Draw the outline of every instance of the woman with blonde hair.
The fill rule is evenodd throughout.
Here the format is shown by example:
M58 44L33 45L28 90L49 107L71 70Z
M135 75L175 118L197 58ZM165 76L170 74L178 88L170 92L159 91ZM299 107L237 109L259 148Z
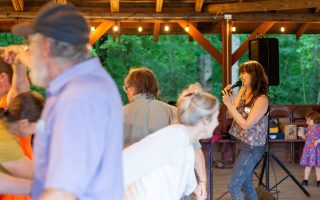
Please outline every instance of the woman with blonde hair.
M178 123L163 128L149 135L138 142L124 149L124 175L126 191L125 196L125 200L175 200L179 199L183 196L194 192L198 199L206 199L199 194L200 187L197 183L194 171L194 159L195 155L193 145L194 142L202 139L206 139L211 137L214 130L218 125L219 103L218 99L212 95L203 91L200 85L197 83L189 86L179 97L177 103L177 113Z

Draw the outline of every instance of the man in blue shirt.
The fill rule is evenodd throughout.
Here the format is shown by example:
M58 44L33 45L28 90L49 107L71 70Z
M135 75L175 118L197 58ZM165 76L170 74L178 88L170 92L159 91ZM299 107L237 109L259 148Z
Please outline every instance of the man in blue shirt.
M42 7L31 23L15 25L12 30L14 34L27 36L30 43L29 49L31 81L37 86L46 87L47 99L41 119L37 124L36 136L34 145L35 177L32 195L33 199L47 200L53 199L106 200L123 200L123 182L122 169L123 115L121 99L115 84L111 77L103 68L98 58L90 58L89 39L89 29L85 19L77 11L73 5L69 4L64 5L51 2Z

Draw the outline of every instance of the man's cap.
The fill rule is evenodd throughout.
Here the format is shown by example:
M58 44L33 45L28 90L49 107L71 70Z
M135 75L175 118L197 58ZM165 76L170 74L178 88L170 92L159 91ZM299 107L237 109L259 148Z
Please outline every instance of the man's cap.
M46 36L54 39L58 41L61 41L73 44L85 44L89 42L89 28L87 23L85 19L77 10L74 5L69 3L65 4L60 4L53 2L49 2L42 7L36 15L31 23L23 23L12 26L12 33L19 36L25 36L30 35L36 33L40 33Z

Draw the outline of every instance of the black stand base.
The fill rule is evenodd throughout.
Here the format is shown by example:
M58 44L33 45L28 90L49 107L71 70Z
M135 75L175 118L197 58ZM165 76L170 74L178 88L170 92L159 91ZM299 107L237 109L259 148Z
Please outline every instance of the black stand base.
M267 138L266 150L263 157L262 158L263 162L259 179L259 185L264 185L266 189L268 192L272 190L278 186L280 184L287 178L290 177L296 184L305 194L308 197L312 196L311 195L301 184L293 175L281 161L273 152L269 150L269 142ZM287 176L270 188L269 181L269 169L270 155L277 163L287 174ZM265 175L265 184L263 184L263 183L264 173ZM257 165L259 165L260 161Z

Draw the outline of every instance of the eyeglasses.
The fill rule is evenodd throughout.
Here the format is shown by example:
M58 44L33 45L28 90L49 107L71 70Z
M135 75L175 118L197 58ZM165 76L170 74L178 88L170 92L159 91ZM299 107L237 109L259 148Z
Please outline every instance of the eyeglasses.
M125 92L127 93L128 88L132 86L129 85L125 85L122 87Z

